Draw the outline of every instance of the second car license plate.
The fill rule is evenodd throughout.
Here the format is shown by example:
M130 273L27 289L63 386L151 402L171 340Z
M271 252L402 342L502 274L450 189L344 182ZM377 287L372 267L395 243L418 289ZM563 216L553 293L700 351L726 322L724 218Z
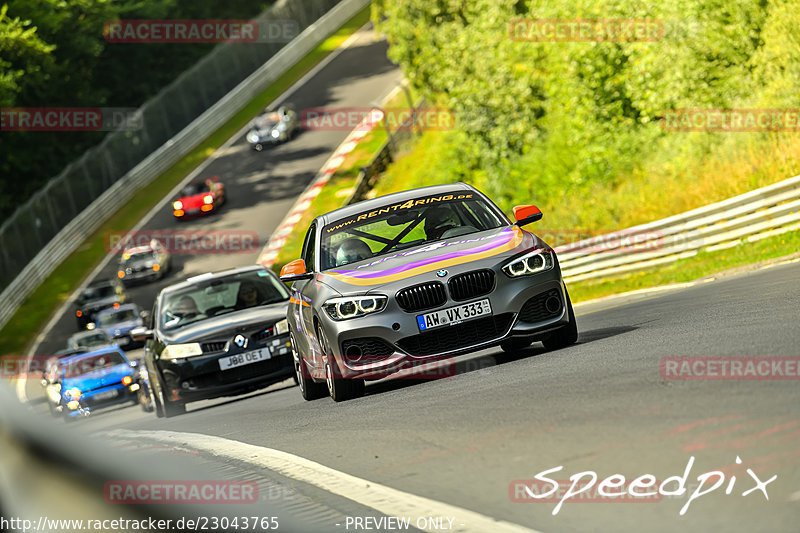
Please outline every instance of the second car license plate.
M113 398L117 396L119 392L115 389L112 390L106 391L95 394L92 399L97 400L103 400Z
M484 316L490 316L492 312L489 299L485 299L479 301L464 304L417 316L417 320L420 331L428 330L433 328L460 323L460 322Z
M260 349L219 359L219 363L221 370L226 370L237 367L257 362L271 358L272 354L267 348Z

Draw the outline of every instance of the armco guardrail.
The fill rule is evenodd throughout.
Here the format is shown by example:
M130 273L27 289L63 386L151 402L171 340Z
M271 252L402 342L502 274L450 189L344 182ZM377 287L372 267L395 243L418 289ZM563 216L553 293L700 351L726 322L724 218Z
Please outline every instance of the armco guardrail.
M800 229L800 175L729 199L657 221L612 233L586 239L556 248L566 281L579 281L622 274L668 263L697 254L700 250L713 250L734 246L744 239L753 241L766 237Z
M134 192L154 179L190 151L201 141L221 126L255 96L288 70L320 43L368 4L370 0L342 0L294 39L254 72L177 134L143 160L111 186L79 214L65 225L38 253L0 294L3 305L0 309L0 328L5 324L28 295L105 220L129 199ZM0 247L0 254L10 253L6 247Z

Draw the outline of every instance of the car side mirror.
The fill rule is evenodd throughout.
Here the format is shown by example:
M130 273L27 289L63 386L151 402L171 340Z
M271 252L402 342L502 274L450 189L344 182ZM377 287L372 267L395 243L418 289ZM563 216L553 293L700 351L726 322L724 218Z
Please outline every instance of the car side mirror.
M513 208L514 217L516 221L515 224L520 227L527 224L535 222L541 219L543 215L539 208L534 205L520 205Z
M310 279L313 277L313 273L306 271L306 266L303 259L297 259L283 266L280 273L280 279L284 282L292 282L302 280Z
M153 330L148 329L144 327L136 327L131 330L130 333L131 338L135 341L145 341L153 338Z
M143 321L147 322L149 320L150 316L150 312L146 310L142 310L141 312L140 310L140 317L141 317Z

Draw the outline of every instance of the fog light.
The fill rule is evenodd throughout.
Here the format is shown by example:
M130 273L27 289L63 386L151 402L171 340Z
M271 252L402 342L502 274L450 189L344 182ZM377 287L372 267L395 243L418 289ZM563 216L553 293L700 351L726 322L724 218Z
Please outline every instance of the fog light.
M79 409L80 405L78 401L73 400L67 403L67 407L72 410L75 410Z

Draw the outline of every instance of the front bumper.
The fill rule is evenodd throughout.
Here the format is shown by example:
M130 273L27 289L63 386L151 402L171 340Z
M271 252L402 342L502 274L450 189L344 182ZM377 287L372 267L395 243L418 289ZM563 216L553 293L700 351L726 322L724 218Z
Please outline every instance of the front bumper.
M253 344L245 349L241 349L230 346L228 351L222 351L181 359L158 361L158 367L163 378L162 382L165 388L164 395L171 401L188 402L225 396L235 395L265 387L293 376L294 370L288 333L275 336L260 344ZM220 368L220 359L263 348L270 349L272 356L268 359L224 370Z
M376 379L386 377L403 369L462 354L499 345L505 340L514 339L540 340L569 322L566 290L557 264L552 270L526 277L510 278L501 272L495 271L495 286L491 293L461 301L455 301L449 298L442 306L417 312L405 312L391 296L385 311L350 320L334 321L324 313L319 314L343 378ZM420 332L416 317L433 311L489 298L492 316L472 319ZM361 357L354 357L353 345L362 346ZM553 298L558 298L559 306L556 310Z
M78 401L76 408L71 408L68 401L62 400L60 407L62 413L71 418L78 418L83 416L87 416L96 410L112 406L137 400L137 392L140 385L135 382L128 386L120 385L116 385L83 393Z

